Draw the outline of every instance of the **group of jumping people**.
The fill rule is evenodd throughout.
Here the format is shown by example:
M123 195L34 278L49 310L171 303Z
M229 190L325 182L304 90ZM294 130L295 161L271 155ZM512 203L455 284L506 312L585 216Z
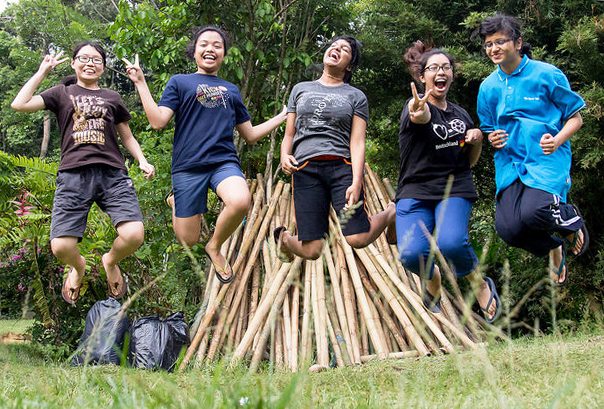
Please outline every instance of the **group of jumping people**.
M347 242L354 248L366 247L385 231L388 242L397 245L402 265L421 277L423 302L434 314L440 312L441 272L433 260L433 240L457 277L467 277L486 320L493 323L503 310L493 279L483 276L469 239L468 224L476 194L471 168L480 156L484 133L495 151L496 191L496 231L506 243L540 256L550 255L550 275L557 284L565 283L568 273L566 254L581 255L588 247L589 235L578 208L567 202L570 180L571 152L569 138L582 126L580 111L586 103L572 90L565 75L554 66L531 59L530 46L523 40L518 19L499 13L483 21L478 30L485 53L498 68L482 82L478 96L478 127L465 109L447 99L457 66L449 53L417 41L403 54L412 76L411 96L403 106L399 129L400 169L395 201L379 214L369 215L362 204L366 130L369 116L367 96L350 82L360 62L361 44L352 36L336 36L324 51L320 78L295 84L282 113L254 127L237 86L217 76L229 48L228 35L218 26L204 26L196 31L186 51L198 67L194 73L173 75L158 102L153 99L136 55L134 62L124 59L127 76L133 81L150 124L154 129L162 129L175 117L170 204L175 235L179 243L191 247L200 240L201 217L207 210L207 194L210 187L224 204L205 250L222 284L232 282L235 273L219 249L240 224L250 207L251 197L233 139L234 128L249 144L256 142L286 121L280 160L281 169L292 178L296 232L280 226L272 232L281 259L287 262L297 256L307 259L319 259L328 231L330 208L349 214L341 230ZM56 114L61 134L61 156L51 221L51 248L56 257L69 267L61 293L67 303L77 303L87 263L76 246L83 236L90 207L95 202L110 216L118 234L109 251L101 256L112 298L124 297L129 284L117 264L141 246L144 236L143 218L118 145L118 136L148 179L154 176L155 168L149 164L128 125L130 115L118 93L98 86L107 63L104 49L93 41L76 45L70 63L76 75L37 95L36 89L54 67L68 60L61 55L46 55L39 68L13 100L13 109L30 112L47 109Z

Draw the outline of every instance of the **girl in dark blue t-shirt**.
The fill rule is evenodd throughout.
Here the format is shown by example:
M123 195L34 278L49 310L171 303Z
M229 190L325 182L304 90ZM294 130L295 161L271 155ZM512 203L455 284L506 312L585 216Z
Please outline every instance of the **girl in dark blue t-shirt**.
M469 242L468 225L473 201L477 198L470 168L479 158L482 141L482 132L476 128L467 111L446 99L453 79L454 62L451 56L440 50L427 47L418 40L404 55L414 80L426 91L423 96L418 95L415 84L411 84L413 97L406 104L401 115L399 136L400 154L400 170L396 200L396 221L397 243L401 261L406 268L421 276L424 281L423 296L424 303L432 312L440 312L441 275L439 267L434 264L434 256L428 235L433 235L440 250L458 277L467 276L471 283L482 311L488 322L493 322L499 315L501 306L494 282L489 278L483 279L479 269L477 257Z
M187 49L187 55L196 61L197 71L191 74L177 74L170 79L158 104L153 100L136 56L134 64L125 59L127 73L137 88L146 114L152 127L156 129L163 129L174 115L176 119L172 163L172 180L174 196L168 200L173 202L173 226L178 242L190 247L197 243L201 232L201 217L207 210L207 188L212 188L224 203L224 208L217 218L214 233L206 245L205 250L215 268L217 278L224 283L232 282L234 276L232 270L220 249L222 245L241 223L250 205L251 197L246 180L242 172L233 139L233 128L249 143L253 144L279 126L286 118L285 108L280 114L254 127L237 87L217 76L228 49L228 38L224 31L214 26L204 26L197 30Z

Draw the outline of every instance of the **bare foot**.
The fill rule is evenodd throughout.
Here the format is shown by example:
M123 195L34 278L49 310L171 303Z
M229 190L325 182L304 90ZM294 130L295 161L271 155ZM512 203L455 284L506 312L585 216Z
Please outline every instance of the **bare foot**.
M110 262L110 257L108 253L105 253L102 257L102 263L105 270L108 284L109 291L109 295L114 298L120 298L124 296L127 290L127 286L123 276L122 275L118 265Z
M225 283L232 281L233 274L232 270L228 264L226 258L222 254L219 248L212 246L211 241L206 244L205 249L206 253L209 257L216 271L216 274L223 279L219 280Z
M564 260L562 249L562 246L557 247L557 248L550 250L549 256L550 258L550 264L553 268L550 268L550 277L554 282L558 284L562 284L566 281L567 271L566 260ZM564 263L563 267L560 263Z
M385 232L386 236L387 243L395 245L397 244L396 227L396 206L394 202L390 202L387 207L385 211L387 211L388 217L389 222Z
M578 255L583 247L585 238L584 234L582 230L579 230L565 237L571 245L575 244L574 245L573 247L569 249L573 255Z

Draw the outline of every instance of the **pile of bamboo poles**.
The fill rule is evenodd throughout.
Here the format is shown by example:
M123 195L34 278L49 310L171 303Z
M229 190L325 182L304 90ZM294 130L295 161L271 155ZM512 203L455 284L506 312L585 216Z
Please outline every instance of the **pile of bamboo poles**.
M192 342L179 369L194 361L196 365L224 357L234 364L245 360L253 372L264 361L276 367L293 371L359 364L373 359L414 357L451 352L457 348L475 348L483 339L487 326L481 318L469 310L458 290L453 296L445 291L442 296L442 313L434 314L426 309L421 300L419 278L404 270L398 259L396 246L388 245L383 234L372 244L362 249L352 249L342 235L338 219L333 211L330 217L330 234L324 244L322 257L314 261L304 261L297 256L292 263L284 263L278 259L271 233L276 226L285 225L292 229L295 224L290 185L280 181L274 186L259 175L249 183L253 198L253 205L245 221L222 248L236 275L235 281L226 285L220 284L210 268L202 306L191 329ZM386 208L394 193L387 180L381 181L367 165L365 179L365 204L372 215Z

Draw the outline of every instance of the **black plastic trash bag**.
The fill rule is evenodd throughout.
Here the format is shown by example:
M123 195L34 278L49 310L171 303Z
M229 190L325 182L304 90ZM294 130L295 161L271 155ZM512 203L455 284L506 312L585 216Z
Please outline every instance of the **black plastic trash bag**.
M78 347L78 354L73 357L72 364L76 366L87 364L120 364L125 335L129 327L129 321L126 313L120 314L121 304L116 300L112 298L108 298L107 300L99 301L94 304L87 314L85 328Z
M154 316L143 317L134 321L130 329L131 336L129 350L129 360L131 365L136 368L173 370L181 350L189 344L188 327L184 320L184 316L182 312L178 312L173 314L165 319Z

